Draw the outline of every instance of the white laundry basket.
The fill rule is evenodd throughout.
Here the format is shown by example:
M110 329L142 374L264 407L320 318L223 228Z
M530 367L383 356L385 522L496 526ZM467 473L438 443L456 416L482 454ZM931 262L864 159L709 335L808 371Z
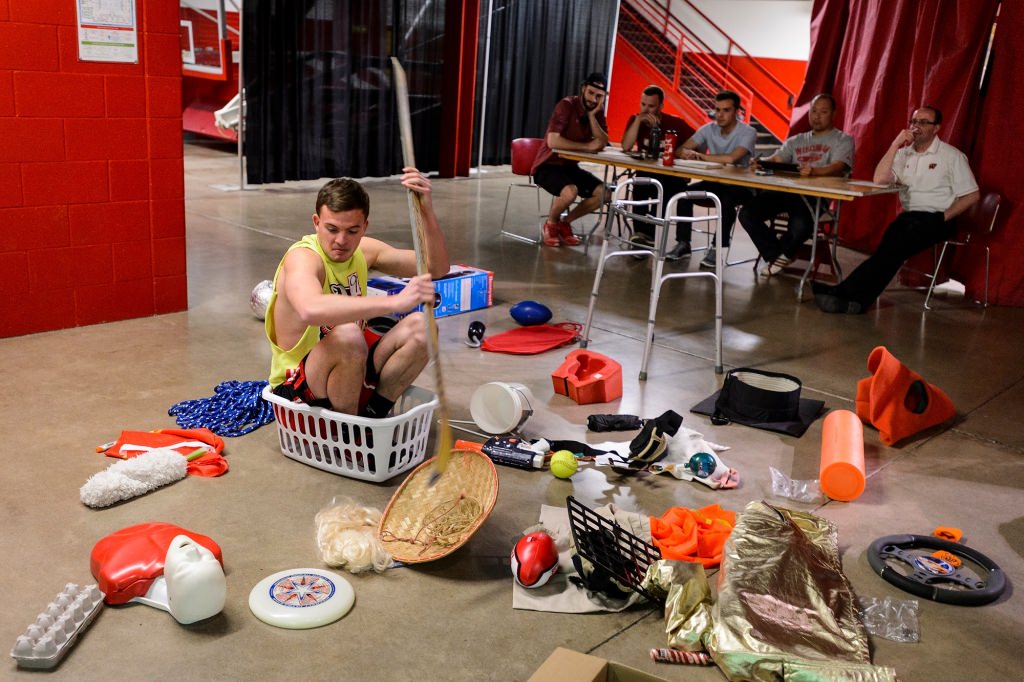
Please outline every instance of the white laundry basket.
M272 404L282 453L288 457L323 470L353 478L376 482L381 482L413 468L424 460L433 412L438 404L437 396L429 390L414 386L409 388L396 403L391 417L380 419L365 418L289 401L272 393L268 385L262 392L262 397Z

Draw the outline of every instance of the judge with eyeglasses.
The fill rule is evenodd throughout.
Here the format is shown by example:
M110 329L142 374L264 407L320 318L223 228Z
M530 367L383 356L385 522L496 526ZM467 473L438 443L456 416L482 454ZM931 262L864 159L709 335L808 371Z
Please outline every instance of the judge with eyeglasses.
M913 112L907 128L900 131L876 166L874 183L900 183L899 197L903 211L887 228L876 252L836 286L814 283L814 301L823 312L855 314L866 312L910 257L955 235L954 218L979 200L978 186L965 155L954 147L938 139L942 121L941 111L932 105L923 105Z

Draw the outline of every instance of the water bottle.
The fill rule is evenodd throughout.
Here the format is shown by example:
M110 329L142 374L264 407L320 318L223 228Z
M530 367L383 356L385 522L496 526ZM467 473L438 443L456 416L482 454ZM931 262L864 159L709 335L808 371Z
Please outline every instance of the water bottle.
M648 158L653 159L659 159L661 152L661 130L659 125L656 122L650 131L650 135L648 153Z

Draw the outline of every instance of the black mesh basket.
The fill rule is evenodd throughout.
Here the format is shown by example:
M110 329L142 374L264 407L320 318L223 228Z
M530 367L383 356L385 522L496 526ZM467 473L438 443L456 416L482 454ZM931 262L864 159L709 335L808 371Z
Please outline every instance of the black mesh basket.
M646 591L641 586L650 565L661 558L658 548L639 538L616 523L598 514L568 495L567 507L572 534L577 553L620 584L655 602L661 600Z

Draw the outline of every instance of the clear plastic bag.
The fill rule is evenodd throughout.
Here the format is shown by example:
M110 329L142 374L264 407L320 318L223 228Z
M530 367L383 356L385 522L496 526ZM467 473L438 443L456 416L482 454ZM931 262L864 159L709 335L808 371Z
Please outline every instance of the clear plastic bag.
M825 501L817 480L793 480L775 468L769 466L772 482L772 493L774 497L808 503L819 503Z
M866 629L871 635L898 642L914 643L919 641L918 600L906 600L887 597L882 598L862 597L858 599L860 609L859 616Z

